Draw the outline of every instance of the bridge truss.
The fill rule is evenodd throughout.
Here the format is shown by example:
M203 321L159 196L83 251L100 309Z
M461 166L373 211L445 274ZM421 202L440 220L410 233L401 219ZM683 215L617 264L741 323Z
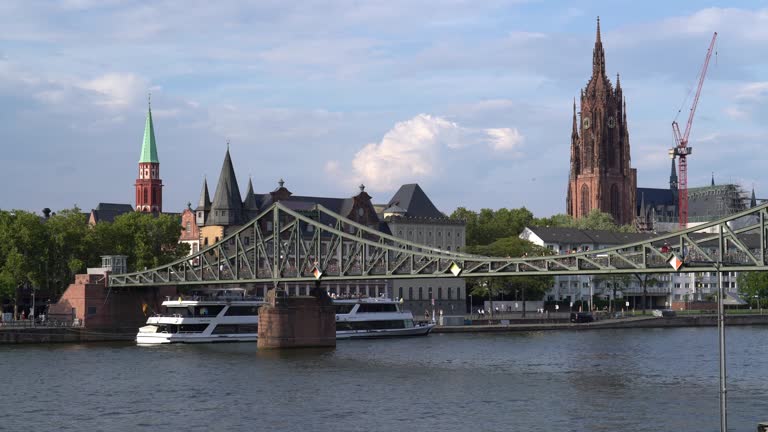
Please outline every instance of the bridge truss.
M566 254L519 258L486 257L435 248L407 241L345 218L319 205L307 210L297 211L277 202L219 242L192 255L160 267L127 274L109 275L110 286L215 285L261 283L306 282L319 280L338 281L344 280L522 276L624 273L660 273L714 271L749 271L768 270L766 262L766 221L768 217L768 203L726 218L683 230L616 247ZM678 270L672 266L677 259L683 263Z

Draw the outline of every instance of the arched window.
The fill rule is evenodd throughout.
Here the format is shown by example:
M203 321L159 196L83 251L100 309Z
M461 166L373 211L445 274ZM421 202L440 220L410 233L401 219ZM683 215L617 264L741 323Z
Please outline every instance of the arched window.
M447 299L450 300L452 299L452 289L453 288L449 287L447 289Z
M423 300L423 289L424 288L420 287L418 289L418 298L419 300Z
M438 287L437 292L437 298L438 300L442 300L442 287Z
M413 295L413 287L409 287L408 292L408 299L411 300L414 298Z
M619 192L617 184L612 184L610 191L610 203L611 213L616 223L620 223L621 219L621 210Z
M580 215L585 218L589 213L590 209L590 191L588 186L585 183L581 188L581 192L580 203L581 204Z
M143 190L143 204L146 204L148 201L148 190L149 189L145 188Z

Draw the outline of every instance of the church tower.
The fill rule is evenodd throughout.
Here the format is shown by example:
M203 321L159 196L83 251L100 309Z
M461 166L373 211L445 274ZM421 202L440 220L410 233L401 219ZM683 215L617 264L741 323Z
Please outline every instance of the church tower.
M566 206L568 214L576 218L586 217L592 209L596 209L611 214L617 224L630 224L634 222L636 205L636 170L630 166L630 147L626 111L626 104L618 75L615 89L606 74L605 67L605 57L601 38L599 17L597 23L596 41L593 51L593 71L585 89L581 90L579 118L574 100L570 171Z
M159 161L158 157L151 111L151 104L148 104L148 112L146 120L141 154L139 162L139 175L135 182L136 198L136 211L156 213L162 213L162 189L163 185L159 172Z

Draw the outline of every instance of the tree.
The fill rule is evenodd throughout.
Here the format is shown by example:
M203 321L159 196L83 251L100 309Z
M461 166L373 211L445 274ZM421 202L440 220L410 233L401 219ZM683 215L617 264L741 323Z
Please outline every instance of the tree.
M536 219L532 222L534 226L560 227L566 227L589 230L603 230L625 232L636 232L636 229L630 225L617 225L614 221L612 216L608 213L602 212L598 209L593 209L586 217L577 219L565 214L559 214L546 218Z
M764 299L768 298L768 272L756 271L754 272L740 272L737 278L737 282L739 287L739 294L743 297L750 299L757 299L758 302Z
M102 251L115 251L110 253L127 255L129 268L138 269L157 267L185 256L189 250L186 244L179 243L180 227L177 217L163 214L155 216L149 213L135 212L116 217L114 222L110 225L105 224L96 234Z
M466 236L465 240L467 246L487 245L499 239L507 237L519 235L526 226L530 225L533 220L533 214L525 208L513 209L509 209L503 208L495 211L491 209L481 209L479 213L460 207L453 212L450 217L453 219L466 221Z
M49 254L45 270L46 286L51 290L53 295L60 294L72 280L75 274L84 270L88 262L92 263L98 259L99 252L94 248L92 231L87 222L86 217L78 207L60 211L49 218L45 224L50 239L49 248Z
M521 293L523 301L523 316L525 316L525 299L527 294L530 298L541 299L551 287L555 278L551 276L510 276L497 278L494 282L483 287L481 283L475 284L471 291L472 295L478 295L496 297L501 293L510 294L516 292ZM499 239L488 245L473 246L467 248L468 252L481 255L514 258L514 257L550 255L552 253L549 249L538 246L526 240L514 236Z

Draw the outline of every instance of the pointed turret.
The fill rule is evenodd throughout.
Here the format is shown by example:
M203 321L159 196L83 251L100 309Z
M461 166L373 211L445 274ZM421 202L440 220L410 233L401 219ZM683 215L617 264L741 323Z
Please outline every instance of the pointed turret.
M210 210L211 204L207 182L207 178L204 176L204 181L197 209L195 210Z
M208 188L207 182L207 178L204 177L204 181L198 205L195 210L196 216L196 224L199 226L204 226L210 212L211 204Z
M228 146L211 207L211 213L208 218L207 225L220 225L224 226L237 224L241 222L242 201Z
M146 118L144 135L141 154L139 163L159 163L157 152L157 149L153 124L151 109L151 103L148 108L148 113Z
M752 189L750 203L750 208L753 208L757 206L756 196L755 193L754 186Z
M249 176L248 188L243 204L244 216L248 219L255 217L258 210L258 202L255 195L252 183L252 180Z
M602 43L601 39L600 22L599 17L597 17L597 25L596 38L595 45L593 51L593 77L600 76L605 76L605 57Z
M711 182L711 186L715 186L714 175L713 171L712 173Z

